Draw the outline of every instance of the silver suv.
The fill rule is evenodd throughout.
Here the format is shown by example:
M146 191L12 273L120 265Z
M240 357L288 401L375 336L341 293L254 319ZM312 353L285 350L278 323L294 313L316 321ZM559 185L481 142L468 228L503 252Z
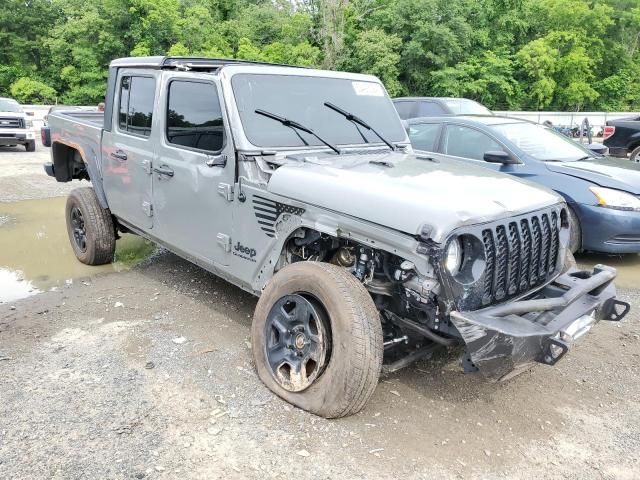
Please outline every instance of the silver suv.
M438 157L414 155L400 120L381 82L373 76L215 59L152 57L116 59L110 65L105 112L54 112L49 116L53 161L44 168L59 181L90 179L93 187L76 189L68 198L66 216L70 240L79 261L93 265L112 261L118 231L142 235L259 297L252 326L253 353L258 376L275 393L295 405L328 418L359 412L375 389L381 370L394 371L445 347L461 347L465 371L480 371L492 379L506 378L537 362L550 365L558 361L578 338L600 319L621 319L629 307L615 298L614 269L602 265L589 272L576 270L567 247L570 220L564 202L553 192L505 175Z

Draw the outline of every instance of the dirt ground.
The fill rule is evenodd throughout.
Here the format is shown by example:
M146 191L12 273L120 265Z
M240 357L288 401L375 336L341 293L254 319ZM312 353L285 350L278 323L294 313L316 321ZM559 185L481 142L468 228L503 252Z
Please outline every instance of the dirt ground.
M34 276L34 286L46 291L21 300L0 302L0 479L259 478L430 478L509 478L638 479L640 470L640 289L622 288L620 298L633 304L632 311L622 323L601 322L555 367L540 366L506 383L491 384L474 375L463 375L456 351L382 378L372 399L358 416L328 421L298 410L272 395L258 380L253 370L249 340L251 318L256 298L169 253L159 250L135 267L118 272L72 272L52 287L42 288ZM62 195L75 185L58 185L40 169L49 153L41 146L35 155L0 147L0 219L9 202ZM5 214L5 222L0 221L0 245L23 221L19 214ZM62 255L70 246L47 232L44 240ZM18 270L19 260L8 258L0 268ZM43 231L40 220L32 220L34 237Z

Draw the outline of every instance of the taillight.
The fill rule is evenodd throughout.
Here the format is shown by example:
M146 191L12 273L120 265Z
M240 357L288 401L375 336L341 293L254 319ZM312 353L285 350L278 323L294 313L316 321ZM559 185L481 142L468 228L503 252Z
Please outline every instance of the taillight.
M615 132L615 126L605 126L603 130L603 140L605 140L611 137Z

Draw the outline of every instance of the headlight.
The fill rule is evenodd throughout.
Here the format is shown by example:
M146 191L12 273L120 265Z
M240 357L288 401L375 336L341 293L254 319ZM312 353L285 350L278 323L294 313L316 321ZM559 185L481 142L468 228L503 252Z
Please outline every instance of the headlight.
M450 274L455 275L459 270L462 263L462 251L461 244L458 238L451 240L448 246L446 251L445 264L446 269L448 270Z
M620 210L632 211L636 210L640 211L640 199L631 194L618 190L600 187L590 187L590 191L596 196L599 205L605 207Z
M33 121L28 119L26 121L26 128L32 128L33 126Z

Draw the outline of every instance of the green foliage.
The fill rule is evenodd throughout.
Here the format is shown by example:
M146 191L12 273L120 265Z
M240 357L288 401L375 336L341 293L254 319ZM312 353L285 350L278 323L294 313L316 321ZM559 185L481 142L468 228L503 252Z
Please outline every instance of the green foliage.
M31 104L48 103L53 103L56 99L56 91L51 87L39 81L24 77L14 82L10 87L11 96L21 103Z
M0 0L0 95L13 95L24 101L53 101L57 98L68 103L94 104L104 99L108 62L120 56L189 55L237 58L314 67L337 68L378 75L392 94L465 96L479 101L492 108L585 110L589 109L640 110L640 5L637 0L272 0L265 2L247 0Z

